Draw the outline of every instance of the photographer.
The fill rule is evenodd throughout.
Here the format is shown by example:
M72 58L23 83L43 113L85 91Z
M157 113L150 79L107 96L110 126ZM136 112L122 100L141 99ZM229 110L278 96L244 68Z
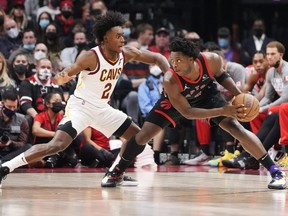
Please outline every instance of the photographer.
M3 162L7 161L11 159L30 148L32 146L29 144L27 142L29 131L28 123L24 115L15 112L18 108L18 95L16 89L10 89L5 90L2 94L2 105L0 113L0 160Z

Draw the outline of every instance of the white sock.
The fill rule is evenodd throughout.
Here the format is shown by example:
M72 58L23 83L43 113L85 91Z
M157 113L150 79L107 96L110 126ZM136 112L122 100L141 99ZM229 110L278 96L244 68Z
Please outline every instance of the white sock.
M119 154L118 153L117 157L112 165L109 169L110 172L113 171L113 170L115 167L119 162L121 158Z
M6 162L2 164L2 167L8 167L10 171L11 172L15 170L17 168L24 165L28 164L25 158L24 153L21 153L21 154L17 156L9 161Z

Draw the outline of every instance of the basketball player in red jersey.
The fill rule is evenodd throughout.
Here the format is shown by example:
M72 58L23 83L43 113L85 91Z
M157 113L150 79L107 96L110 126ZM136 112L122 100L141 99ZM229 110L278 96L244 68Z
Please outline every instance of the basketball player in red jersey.
M58 84L63 84L74 78L80 71L78 82L74 94L68 99L64 117L60 123L53 139L47 144L36 145L32 146L29 150L12 159L4 163L0 167L0 185L4 176L8 174L18 167L37 161L47 156L56 154L68 147L76 136L89 126L98 130L107 137L114 135L128 140L134 136L141 129L124 113L111 107L108 103L117 81L123 69L123 65L127 62L132 61L136 61L158 65L162 71L169 71L169 64L166 58L160 54L155 53L148 51L142 51L130 46L124 46L124 35L122 27L126 21L122 14L110 11L103 15L97 18L94 29L97 40L100 44L89 51L81 53L77 58L76 62L55 77ZM239 106L227 106L224 108L212 109L208 111L200 109L196 117L207 117L211 116L224 115L236 117L243 116L243 107ZM135 156L144 150L145 145L137 145L138 149Z
M227 103L215 86L214 79L229 91L235 96L241 93L229 75L221 70L221 59L216 53L199 53L198 49L190 40L179 38L175 38L170 45L171 54L170 59L173 69L166 72L164 76L164 93L162 97L156 104L152 110L148 115L140 132L127 142L126 148L122 155L122 159L118 162L114 163L101 182L102 187L114 187L121 183L123 173L126 168L139 152L140 146L142 146L167 126L171 124L175 127L176 121L184 117L188 119L203 118L211 111L211 108L219 108L224 107ZM271 189L286 189L286 175L276 166L267 153L262 144L255 134L247 130L234 118L223 116L216 117L211 115L211 124L217 124L228 132L240 142L246 150L258 160L271 174L272 180L267 187ZM206 112L200 111L194 108L200 108L207 109Z

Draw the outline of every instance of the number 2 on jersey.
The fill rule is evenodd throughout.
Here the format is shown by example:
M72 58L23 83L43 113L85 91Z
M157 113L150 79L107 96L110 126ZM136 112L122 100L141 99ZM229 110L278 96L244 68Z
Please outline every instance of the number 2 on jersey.
M101 99L108 99L110 95L110 91L112 87L112 84L111 83L107 83L104 88L104 89Z

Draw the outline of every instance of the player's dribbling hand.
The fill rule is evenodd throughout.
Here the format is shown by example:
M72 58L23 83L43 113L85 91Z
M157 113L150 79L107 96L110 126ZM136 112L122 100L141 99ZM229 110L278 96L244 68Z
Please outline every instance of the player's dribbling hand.
M229 104L223 107L225 115L231 117L238 119L244 119L246 115L245 111L248 109L244 106L244 104L235 105Z
M56 82L58 85L62 85L68 82L76 77L75 75L73 76L69 76L67 71L65 70L63 71L62 71L56 74L56 76L54 78Z

